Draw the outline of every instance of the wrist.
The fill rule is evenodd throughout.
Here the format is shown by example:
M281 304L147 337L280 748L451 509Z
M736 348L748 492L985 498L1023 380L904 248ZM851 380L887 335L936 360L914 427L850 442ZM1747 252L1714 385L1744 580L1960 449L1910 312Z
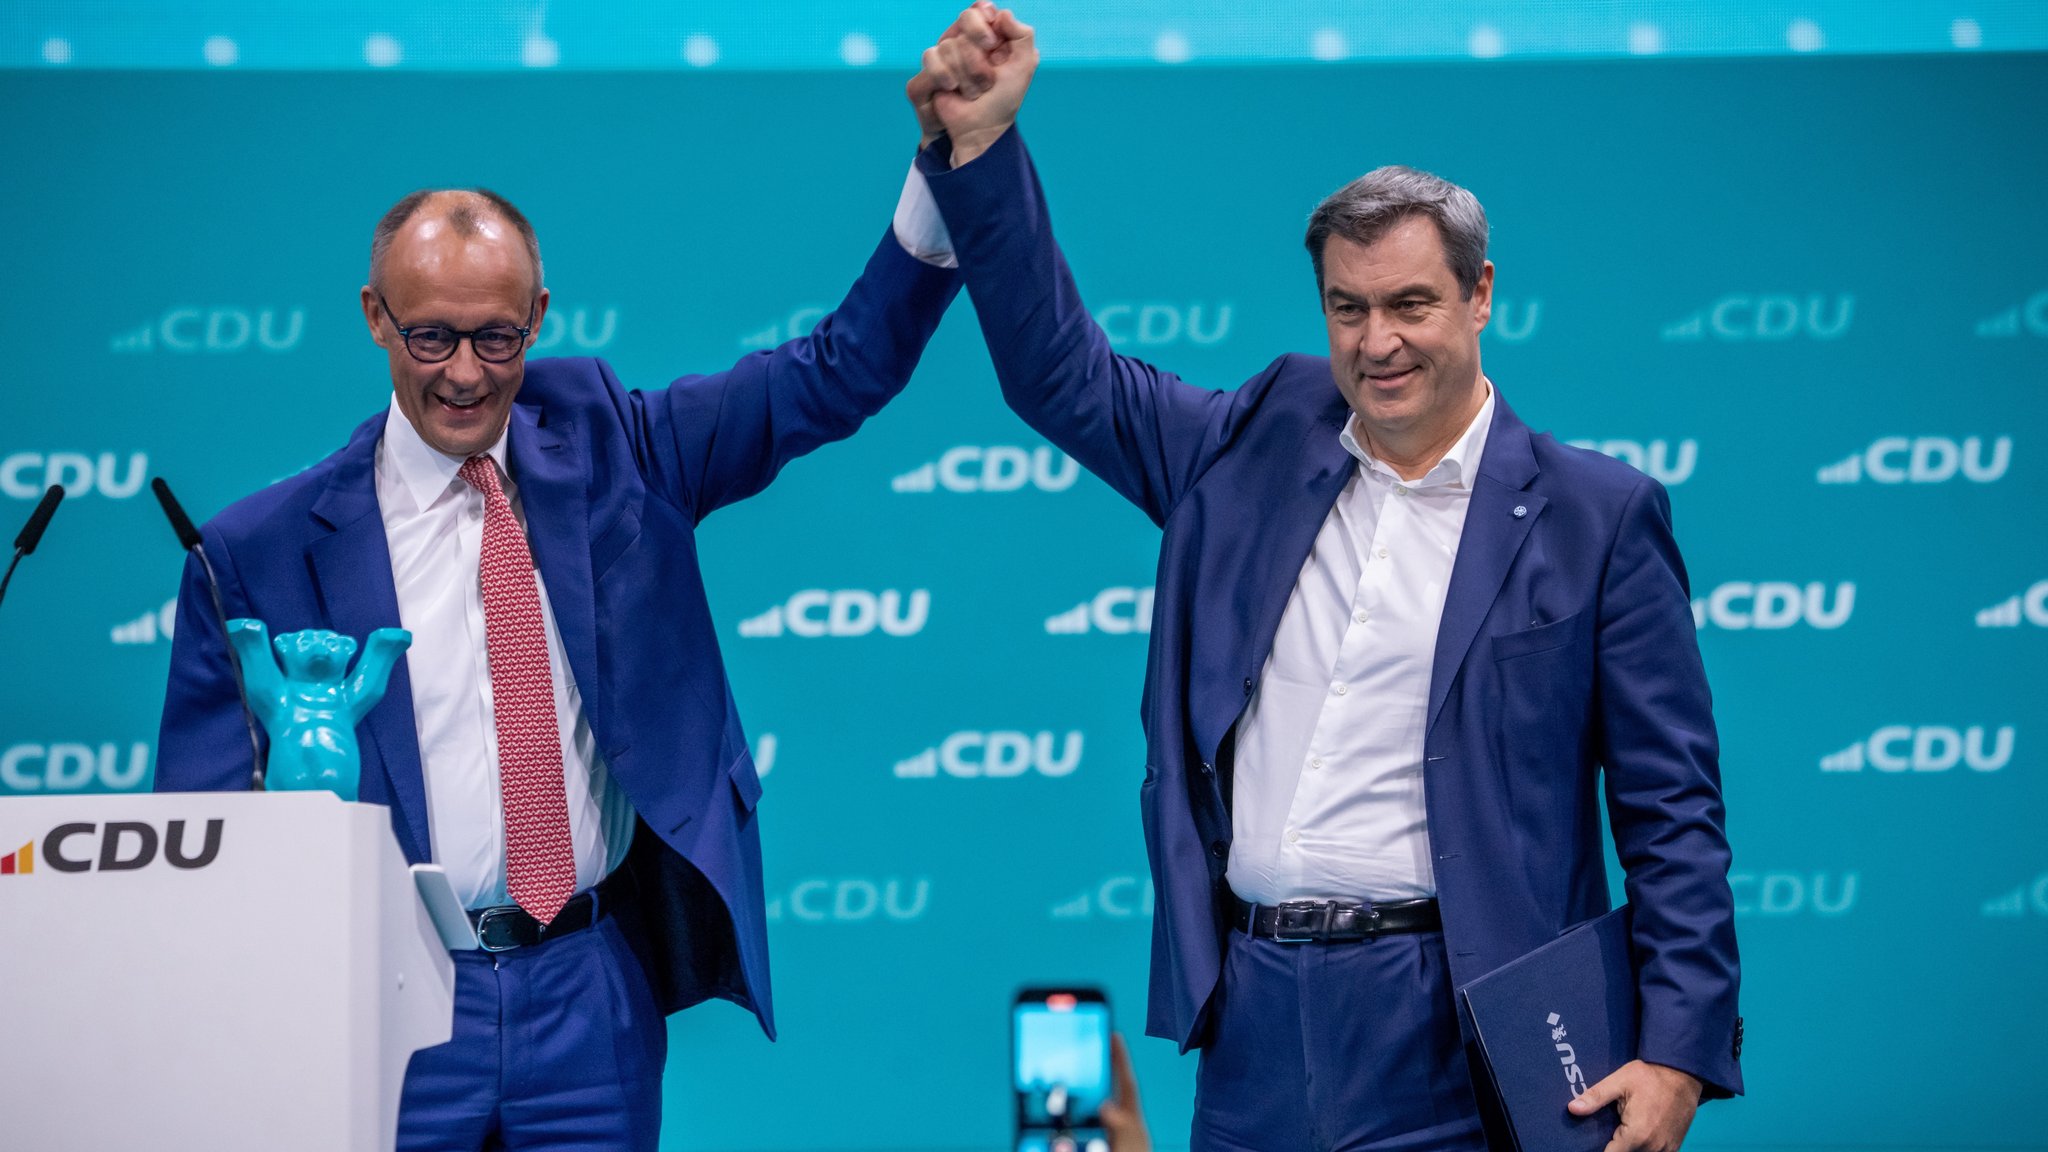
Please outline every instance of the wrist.
M1006 133L1011 125L1005 123L991 127L952 134L952 145L951 166L956 169L970 162L983 153Z

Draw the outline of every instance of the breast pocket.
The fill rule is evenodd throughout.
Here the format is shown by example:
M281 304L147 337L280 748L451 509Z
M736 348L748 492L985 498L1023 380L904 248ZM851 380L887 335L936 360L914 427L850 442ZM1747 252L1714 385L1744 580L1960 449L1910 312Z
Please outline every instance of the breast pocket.
M618 560L637 543L641 532L641 519L633 507L629 506L594 540L592 547L592 567L593 579L601 579Z
M1509 749L1542 747L1553 753L1562 745L1579 743L1585 730L1592 700L1594 643L1590 634L1591 613L1583 612L1554 622L1491 637L1491 705L1500 725L1499 731Z
M1566 618L1526 629L1492 636L1490 640L1493 659L1498 663L1561 650L1578 643L1583 639L1582 622L1586 614L1582 612Z

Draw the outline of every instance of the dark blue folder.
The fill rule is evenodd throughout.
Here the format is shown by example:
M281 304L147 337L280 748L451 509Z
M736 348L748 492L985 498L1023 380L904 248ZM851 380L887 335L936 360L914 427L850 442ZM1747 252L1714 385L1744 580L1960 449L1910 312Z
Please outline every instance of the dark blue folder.
M1565 1108L1573 1098L1635 1057L1637 1026L1636 983L1629 945L1629 909L1625 906L1570 929L1551 942L1469 982L1461 989L1485 1062L1521 1152L1601 1152L1618 1124L1612 1107L1586 1118L1573 1117Z

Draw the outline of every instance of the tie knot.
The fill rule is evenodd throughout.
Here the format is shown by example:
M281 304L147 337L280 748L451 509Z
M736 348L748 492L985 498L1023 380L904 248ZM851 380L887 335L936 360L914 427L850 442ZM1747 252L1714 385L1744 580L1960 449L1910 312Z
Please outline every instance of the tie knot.
M491 458L487 455L477 455L467 458L459 469L459 476L466 482L488 496L498 493L501 487Z

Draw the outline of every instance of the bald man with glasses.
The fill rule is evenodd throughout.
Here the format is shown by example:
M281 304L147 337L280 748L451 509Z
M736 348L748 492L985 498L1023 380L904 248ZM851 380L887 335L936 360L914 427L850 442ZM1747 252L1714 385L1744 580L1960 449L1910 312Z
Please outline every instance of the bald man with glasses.
M400 1109L400 1149L656 1148L668 1014L713 996L747 1007L773 1037L756 803L761 789L724 671L697 561L696 526L712 511L761 491L789 460L850 434L902 389L958 286L957 274L916 260L885 235L842 304L807 336L662 388L630 391L601 359L527 359L549 304L535 231L515 205L488 190L424 190L394 204L375 229L362 314L388 365L393 399L323 462L230 506L203 529L228 615L263 619L275 634L318 627L360 638L381 627L409 628L414 642L361 728L361 800L389 806L394 832L409 861L442 864L467 905L485 948L458 954L454 1038L413 1056ZM154 785L162 792L246 787L248 748L229 659L196 559L184 578Z

